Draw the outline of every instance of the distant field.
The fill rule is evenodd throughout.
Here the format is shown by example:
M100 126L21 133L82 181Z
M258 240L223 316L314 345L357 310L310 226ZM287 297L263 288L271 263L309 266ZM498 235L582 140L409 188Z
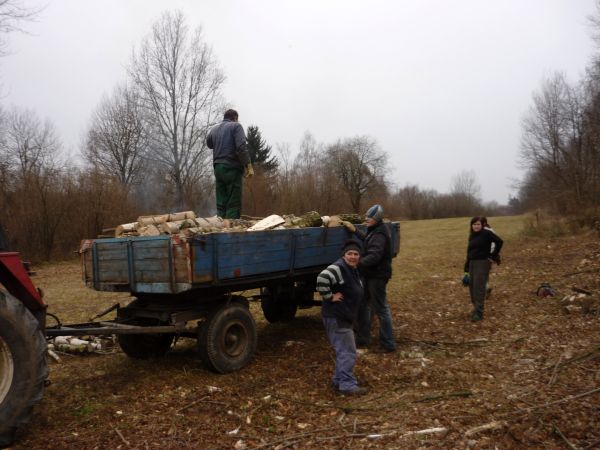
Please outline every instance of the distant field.
M390 288L404 298L420 286L420 283L433 276L448 277L458 280L462 277L465 260L470 218L452 218L444 219L409 221L401 222L401 245L399 258L395 259L394 274ZM488 217L491 226L506 242L505 254L517 243L525 220L524 216Z

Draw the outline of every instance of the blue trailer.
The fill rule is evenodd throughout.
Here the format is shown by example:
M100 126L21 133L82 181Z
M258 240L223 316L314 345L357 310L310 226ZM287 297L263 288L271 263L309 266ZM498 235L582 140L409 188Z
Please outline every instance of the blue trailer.
M176 335L198 338L201 359L216 372L229 372L245 366L252 357L256 346L256 326L248 307L248 299L260 299L263 312L269 322L287 321L293 319L298 308L305 308L321 304L313 299L317 274L338 257L343 244L351 235L342 227L320 227L248 232L228 232L204 234L185 239L175 235L86 240L82 242L81 253L84 279L87 286L100 291L128 291L135 299L126 307L118 307L116 320L109 322L97 322L62 328L48 334L107 334L107 329L118 336L120 346L127 355L136 358L156 357L167 353ZM392 253L396 257L400 243L400 224L394 221L388 224L392 238ZM257 293L248 296L243 293L250 290Z

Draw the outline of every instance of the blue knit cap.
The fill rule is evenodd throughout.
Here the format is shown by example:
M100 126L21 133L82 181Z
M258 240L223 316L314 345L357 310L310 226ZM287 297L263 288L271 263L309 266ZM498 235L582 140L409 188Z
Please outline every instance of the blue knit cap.
M371 218L377 221L381 221L382 220L384 215L384 211L382 206L378 204L376 204L367 210L366 215L367 218Z

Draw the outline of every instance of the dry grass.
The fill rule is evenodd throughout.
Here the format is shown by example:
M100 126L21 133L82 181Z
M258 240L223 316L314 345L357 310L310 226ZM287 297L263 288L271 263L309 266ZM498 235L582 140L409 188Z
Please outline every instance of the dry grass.
M467 291L460 285L466 247L468 218L403 223L401 252L395 263L389 294L400 351L385 356L369 352L360 355L356 370L360 381L371 388L371 394L357 399L337 397L328 386L333 367L333 354L325 340L318 309L300 311L298 319L288 324L266 324L256 304L251 305L258 323L259 344L255 360L241 372L218 376L204 369L191 341L180 343L162 361L132 361L121 353L83 357L65 356L62 363L51 365L51 384L16 448L232 448L239 439L250 448L497 448L566 448L566 441L583 448L600 440L598 392L574 400L567 397L591 391L600 385L600 361L598 353L600 326L597 315L562 314L558 298L540 299L531 294L540 282L550 282L562 295L574 284L599 293L600 283L597 273L587 272L567 277L563 276L585 265L600 268L600 244L593 234L549 239L520 238L523 217L490 218L495 231L505 240L504 263L493 271L494 294L486 304L486 320L475 325L468 321L470 309ZM42 266L36 281L44 290L52 311L71 321L84 320L123 296L95 293L82 287L77 263ZM501 428L466 437L466 430L495 420L503 422ZM404 433L433 427L447 427L446 434L415 437ZM539 406L566 398L558 407ZM206 386L217 386L219 390L211 394ZM381 438L368 438L369 434L382 434Z

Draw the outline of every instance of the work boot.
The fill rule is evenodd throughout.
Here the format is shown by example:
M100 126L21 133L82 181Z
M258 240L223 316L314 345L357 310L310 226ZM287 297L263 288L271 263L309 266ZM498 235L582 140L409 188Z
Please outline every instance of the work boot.
M356 388L349 390L341 390L337 391L342 395L351 396L360 396L365 395L369 392L369 388L357 386Z
M381 346L371 351L374 353L382 354L387 353L392 353L396 351L396 349L395 348L391 348L381 347Z
M477 322L482 320L483 318L481 314L477 312L473 312L472 316L471 317L471 321L473 322Z

